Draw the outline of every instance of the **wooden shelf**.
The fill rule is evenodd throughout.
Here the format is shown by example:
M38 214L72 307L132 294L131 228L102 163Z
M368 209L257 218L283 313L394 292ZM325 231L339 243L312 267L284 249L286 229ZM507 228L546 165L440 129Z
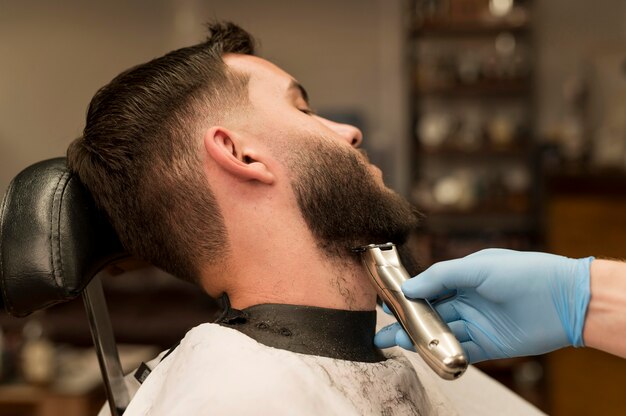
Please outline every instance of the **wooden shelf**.
M465 221L469 218L474 218L478 220L487 220L491 217L523 217L529 215L528 208L526 207L515 206L512 204L490 204L488 205L480 205L467 209L447 208L443 208L424 210L424 214L426 215L426 220L436 218L458 218Z
M426 210L430 215L447 215L451 214L458 215L486 215L499 214L508 215L521 213L525 213L525 209L518 209L510 204L493 202L493 203L480 204L470 208L466 209L446 208Z
M506 157L510 158L511 157L529 157L532 151L531 146L509 146L505 147L485 146L470 150L451 146L443 146L435 148L431 148L420 146L417 151L419 157L427 157L454 158L465 157L477 159L483 158Z
M425 212L422 226L424 231L428 233L467 233L474 236L481 233L491 233L495 232L504 233L526 233L535 228L535 223L528 211L517 211L485 210L484 212L470 211L456 211L451 210L447 211Z
M408 76L411 89L411 123L416 129L413 135L411 159L414 163L413 195L425 214L420 227L416 232L421 265L462 257L485 248L498 247L519 250L541 250L543 243L541 199L542 189L538 144L533 131L535 113L534 98L534 44L532 0L517 0L506 17L499 18L489 13L486 2L456 3L443 2L441 7L426 7L421 2L411 1L411 10L414 16L407 33ZM522 366L535 360L531 357L484 364L484 370L545 411L545 396L542 380L522 385L515 377ZM437 204L438 179L447 176L455 177L457 171L463 186L473 188L462 192L472 193L471 208L463 209ZM438 146L424 146L420 140L421 122L427 114L445 113L450 119L445 127L448 133ZM498 144L490 127L499 128L497 124L487 124L496 120L500 112L511 118L512 138L506 146ZM513 192L506 176L510 167L527 171L531 183L525 186L525 192ZM503 34L512 35L517 44L512 56L505 60L496 49L496 39ZM473 141L455 138L470 130L476 134ZM476 108L480 114L480 121L471 114ZM441 127L435 119L433 130L437 131ZM473 127L475 122L481 122L481 127ZM470 148L462 145L472 143Z
M56 392L49 388L43 387L36 387L24 384L20 384L10 385L4 384L0 386L0 414L5 415L33 415L40 416L47 415L82 416L95 416L104 402L104 391L100 386L87 392L80 394L64 394Z
M492 36L502 32L509 32L522 33L528 30L529 26L527 20L514 21L501 19L493 20L462 20L434 19L416 25L413 31L413 36Z
M616 197L622 197L626 196L626 171L620 170L595 169L578 167L564 167L557 172L549 172L545 174L545 181L548 189L551 193L566 194L607 195L612 195Z
M501 80L487 80L469 84L462 84L458 83L452 84L430 85L416 85L415 94L422 95L460 96L464 97L471 96L481 97L486 96L506 96L526 94L531 92L531 84L529 78L519 78L521 79Z

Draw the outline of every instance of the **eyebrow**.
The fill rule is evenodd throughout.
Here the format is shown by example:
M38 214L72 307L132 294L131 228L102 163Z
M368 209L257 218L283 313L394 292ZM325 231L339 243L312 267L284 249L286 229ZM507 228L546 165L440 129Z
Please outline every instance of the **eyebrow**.
M309 104L309 97L307 92L303 86L301 84L294 80L292 80L288 87L288 90L297 90L307 104Z

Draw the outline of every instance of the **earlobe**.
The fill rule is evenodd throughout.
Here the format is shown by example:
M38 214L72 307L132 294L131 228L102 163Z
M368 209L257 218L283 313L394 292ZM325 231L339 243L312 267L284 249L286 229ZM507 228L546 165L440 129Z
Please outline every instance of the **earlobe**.
M242 181L259 181L266 184L270 184L274 182L274 175L262 161L262 157L251 148L247 147L242 143L245 141L234 132L223 127L215 126L207 130L204 137L204 147L209 157L222 169L226 172Z

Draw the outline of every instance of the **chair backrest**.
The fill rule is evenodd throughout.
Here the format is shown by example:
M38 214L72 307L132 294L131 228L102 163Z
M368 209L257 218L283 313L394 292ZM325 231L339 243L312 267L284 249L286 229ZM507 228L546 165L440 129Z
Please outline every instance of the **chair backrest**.
M25 316L37 310L70 300L82 294L112 416L121 416L129 402L129 393L126 386L99 276L107 265L129 256L122 247L110 223L96 207L91 195L68 169L64 158L56 158L37 163L20 172L10 184L0 208L0 285L6 311L17 317Z
M6 310L14 316L26 316L34 311L67 301L79 296L91 279L108 264L127 256L110 224L96 207L90 194L73 174L67 168L65 158L56 158L37 163L20 172L10 184L0 208L0 284Z

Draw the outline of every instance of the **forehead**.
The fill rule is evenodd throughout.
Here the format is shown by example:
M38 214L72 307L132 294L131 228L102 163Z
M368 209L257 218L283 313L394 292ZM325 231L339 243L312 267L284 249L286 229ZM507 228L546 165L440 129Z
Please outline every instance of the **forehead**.
M251 97L257 91L262 90L266 92L271 92L284 95L286 90L288 90L290 85L294 80L290 75L274 64L264 59L255 56L238 54L225 54L224 61L228 67L238 72L248 75L250 80L249 87Z

